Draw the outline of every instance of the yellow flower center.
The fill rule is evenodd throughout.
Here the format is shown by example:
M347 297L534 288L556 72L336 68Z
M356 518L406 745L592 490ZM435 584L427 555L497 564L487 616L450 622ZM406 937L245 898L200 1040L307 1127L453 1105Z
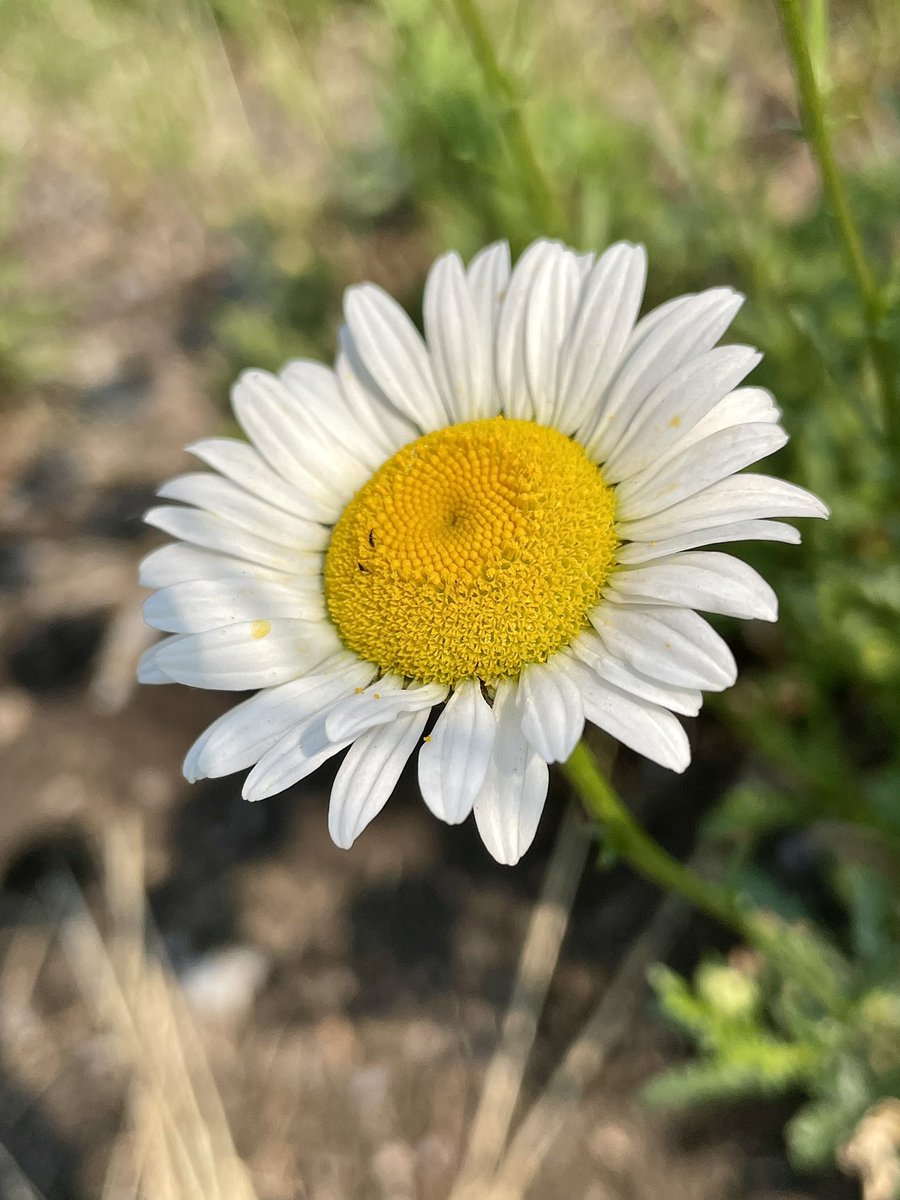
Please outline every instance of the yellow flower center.
M616 546L614 493L580 446L556 430L525 421L498 417L443 428L406 446L389 459L353 498L335 526L326 557L325 590L329 613L345 645L383 670L423 681L449 684L473 676L489 682L504 676L517 676L526 664L545 661L583 629L613 564Z

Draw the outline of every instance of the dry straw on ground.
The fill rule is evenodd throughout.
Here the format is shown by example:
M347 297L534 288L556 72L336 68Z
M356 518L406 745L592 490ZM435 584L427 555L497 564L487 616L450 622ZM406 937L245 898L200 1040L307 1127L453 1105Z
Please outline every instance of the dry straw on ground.
M45 899L58 924L59 937L74 978L97 1025L112 1041L113 1056L126 1071L126 1100L122 1129L111 1154L100 1200L255 1200L256 1194L245 1167L237 1155L221 1101L184 996L164 957L147 915L144 888L142 832L138 821L122 819L109 827L103 848L103 921L109 925L104 935L73 881L59 876L45 889Z

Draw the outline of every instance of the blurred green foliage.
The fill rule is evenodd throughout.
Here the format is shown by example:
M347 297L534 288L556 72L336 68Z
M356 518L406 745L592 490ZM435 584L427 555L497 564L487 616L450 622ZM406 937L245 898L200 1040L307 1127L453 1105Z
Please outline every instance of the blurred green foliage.
M766 953L737 952L731 962L708 959L697 970L692 987L668 968L655 967L651 979L664 1014L701 1047L701 1059L667 1071L647 1087L648 1101L668 1107L802 1091L806 1098L786 1127L788 1150L799 1169L821 1168L838 1159L864 1119L884 1101L900 1096L900 992L898 988L896 948L890 935L891 901L887 889L874 889L864 873L843 886L853 932L851 953L843 953L811 925L768 917Z
M648 303L714 284L731 283L749 295L733 335L762 347L766 357L755 379L777 395L792 442L765 470L807 485L831 505L832 521L804 529L804 547L750 546L746 555L775 584L783 618L772 636L728 628L744 659L740 683L714 706L746 746L747 774L708 818L707 834L727 844L733 883L774 914L769 955L736 963L706 963L691 986L664 971L654 977L663 1010L702 1047L699 1061L661 1079L652 1090L656 1101L677 1102L800 1087L809 1098L788 1131L797 1161L820 1164L835 1155L868 1108L898 1091L900 846L900 412L890 410L868 355L864 322L799 123L794 88L774 9L727 0L539 5L532 0L495 0L484 7L488 28L574 244L595 249L617 236L646 243L651 261ZM18 200L55 143L73 144L106 190L109 220L123 222L147 190L165 184L231 246L230 280L210 306L211 350L221 383L249 362L270 367L291 356L330 353L343 284L408 249L414 267L391 281L407 300L418 288L428 252L452 246L467 254L492 237L507 236L517 250L541 232L504 134L509 107L491 98L450 3L196 0L0 0L0 63L8 99L0 154L17 162L0 184L0 372L41 382L55 371L40 347L62 343L81 295L42 295L23 266ZM896 398L900 319L900 5L884 0L835 8L817 0L805 9L812 56L867 255L885 292L880 335L890 348ZM820 855L825 906L809 908L800 890L771 870L765 848L792 835Z

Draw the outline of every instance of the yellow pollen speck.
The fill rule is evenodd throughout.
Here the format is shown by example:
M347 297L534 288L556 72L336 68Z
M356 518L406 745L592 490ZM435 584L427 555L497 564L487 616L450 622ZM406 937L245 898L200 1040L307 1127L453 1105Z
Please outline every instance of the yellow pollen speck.
M432 735L425 735L422 739L424 743L429 743L432 739Z
M681 423L681 416L677 414L674 414L668 423L668 427L672 428L676 428L680 427Z
M389 459L352 499L334 528L325 563L325 593L329 613L346 646L385 672L447 685L472 676L491 682L505 676L517 676L527 663L545 661L588 625L587 614L597 603L614 561L617 546L614 493L580 446L556 430L525 421L500 417L451 426L419 438Z
M265 620L257 620L252 622L251 631L251 636L255 639L260 639L266 637L271 631L271 625L269 621Z

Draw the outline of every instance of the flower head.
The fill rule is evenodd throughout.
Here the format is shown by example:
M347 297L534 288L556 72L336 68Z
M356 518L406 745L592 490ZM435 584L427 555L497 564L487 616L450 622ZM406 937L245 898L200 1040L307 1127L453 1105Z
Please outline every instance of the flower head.
M171 635L146 653L138 671L142 681L259 692L213 723L190 749L183 770L190 781L250 768L243 794L253 801L285 789L349 746L333 786L328 823L335 842L348 848L386 801L417 747L419 784L426 804L443 821L459 823L472 811L488 850L501 862L516 862L532 841L546 796L548 764L569 757L587 720L657 763L681 772L691 756L678 714L696 715L705 690L723 690L735 681L735 663L724 641L695 610L774 621L777 598L755 570L728 554L698 547L742 540L800 541L795 528L770 518L828 515L812 494L773 477L735 474L786 443L770 393L739 385L760 357L750 347L717 345L742 300L724 287L678 298L637 319L645 277L644 249L621 242L596 258L539 240L511 267L505 242L487 247L466 268L456 253L439 258L427 276L423 339L403 310L373 284L349 289L336 367L296 360L277 376L247 371L233 387L233 409L250 442L211 438L189 448L214 471L179 476L160 491L182 505L153 508L146 519L178 540L147 556L141 582L158 590L145 604L146 621Z

